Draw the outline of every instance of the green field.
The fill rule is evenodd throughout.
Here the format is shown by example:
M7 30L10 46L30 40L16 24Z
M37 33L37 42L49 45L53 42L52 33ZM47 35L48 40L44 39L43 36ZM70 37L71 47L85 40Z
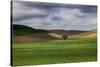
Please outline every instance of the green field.
M33 43L13 43L12 47L13 49L13 55L12 60L13 58L13 64L14 66L29 65L45 64L49 64L64 63L80 62L96 61L97 59L97 44L96 40L97 42L96 38L70 38L66 40L55 40L43 42Z

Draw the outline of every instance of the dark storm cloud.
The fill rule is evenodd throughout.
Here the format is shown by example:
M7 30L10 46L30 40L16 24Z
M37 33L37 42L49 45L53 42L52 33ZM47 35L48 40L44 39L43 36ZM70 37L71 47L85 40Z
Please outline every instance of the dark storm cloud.
M80 5L66 4L50 3L36 2L20 1L13 1L13 23L16 24L21 24L30 26L34 28L49 29L75 29L86 30L90 30L94 28L95 27L96 29L97 15L97 6L91 5ZM87 28L83 28L86 26L88 26Z
M52 20L56 21L57 19L57 21L62 20L62 17L61 17L56 16L52 17Z
M45 8L46 9L55 8L59 7L57 8L63 8L76 9L77 8L81 10L82 11L87 13L87 12L91 13L92 12L97 12L97 10L96 6L90 5L92 6L88 5L78 5L68 4L64 4L54 3L50 3L36 2L25 2L22 4L26 6L27 7L31 7L29 8L36 7Z
M17 21L18 23L18 21L30 19L35 18L44 18L48 15L41 15L35 14L37 15L28 15L15 18L13 18L13 21Z
M97 11L97 7L95 6L84 6L80 8L81 11L85 13L96 13Z
M88 12L89 13L97 12L97 6L95 5L83 5L71 4L67 4L55 3L51 3L37 2L31 2L23 1L18 2L26 7L30 8L30 9L34 7L47 9L58 8L63 8L76 9L76 8L81 10L82 11L86 13Z

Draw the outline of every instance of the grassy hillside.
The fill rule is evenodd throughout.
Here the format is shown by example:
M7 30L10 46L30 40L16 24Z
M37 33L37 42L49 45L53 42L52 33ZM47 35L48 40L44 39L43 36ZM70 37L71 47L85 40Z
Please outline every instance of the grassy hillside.
M97 31L96 30L92 30L90 31L79 35L79 37L86 38L96 38L97 36Z
M27 43L31 42L29 43L34 42L38 42L50 40L56 40L60 38L53 37L49 35L48 36L49 31L40 29L35 29L27 26L21 25L13 25L13 42L16 43Z
M86 32L88 31L84 31L72 30L67 31L69 30L50 30L36 29L26 26L22 25L19 25L13 24L13 42L18 43L24 43L35 42L39 41L37 42L42 41L55 40L60 40L58 39L62 40L62 38L63 40L62 35L66 35L70 36L74 35L78 35L82 33Z
M13 24L12 28L13 26L13 35L21 36L26 35L32 34L35 33L47 33L49 31L38 29L34 29L30 27L22 25L19 25Z
M31 65L46 64L50 64L63 63L67 63L82 62L97 61L97 44L96 31L92 30L93 31L85 31L87 32L80 31L82 32L76 31L66 31L62 32L61 30L57 30L56 32L54 31L51 32L50 30L46 31L47 30L33 29L33 28L21 25L13 25L13 44L12 46L13 54L12 58L14 67L15 66L26 65ZM66 33L70 35L74 35L69 37L67 37L69 38L65 40L59 39L59 38L63 36L61 35L64 34L62 33L67 34L65 33L64 32L68 32ZM81 34L77 36L76 36L77 34ZM59 37L57 38L55 37Z

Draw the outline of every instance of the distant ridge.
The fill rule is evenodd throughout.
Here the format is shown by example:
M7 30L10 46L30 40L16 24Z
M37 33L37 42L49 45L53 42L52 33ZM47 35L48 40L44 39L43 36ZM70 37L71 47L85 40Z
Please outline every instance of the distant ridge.
M96 31L94 30L90 31L92 32L88 31L74 30L49 30L37 29L23 25L21 25L13 24L12 26L13 30L12 28L13 32L13 42L20 43L35 42L39 41L38 42L42 41L55 40L62 40L63 38L62 39L63 35L73 36L75 35L79 35L83 37L84 36L85 38L88 34L90 38L90 34L94 32ZM96 33L92 34L94 35Z
M84 33L78 36L85 38L96 38L97 36L97 30L91 30L91 31Z
M57 33L55 34L65 35L63 34L68 35L78 35L84 33L89 31L87 31L75 30L50 30L51 33Z
M45 33L43 32L47 33L48 31L40 29L34 29L34 28L23 25L21 25L13 24L12 28L13 26L13 35L24 35L36 33Z

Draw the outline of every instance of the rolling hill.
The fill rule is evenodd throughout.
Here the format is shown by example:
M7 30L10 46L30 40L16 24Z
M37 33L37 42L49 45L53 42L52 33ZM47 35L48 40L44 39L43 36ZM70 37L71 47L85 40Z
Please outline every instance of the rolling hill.
M88 32L88 31L75 30L50 30L51 34L52 33L63 35L69 35L67 36L77 35Z
M56 40L60 38L53 37L49 35L48 36L49 31L40 29L35 29L27 26L21 25L15 25L15 24L11 27L13 27L13 42L17 43L21 43L32 42L43 41L52 40Z
M35 33L47 33L49 31L40 29L34 29L30 27L22 25L13 24L12 26L13 28L13 35L19 35L19 36L32 34Z
M94 30L92 31L87 31L73 30L49 30L37 29L22 25L13 24L12 29L13 27L12 31L13 29L13 42L19 43L23 42L21 43L28 42L35 42L40 41L55 40L60 40L58 39L62 40L63 38L62 39L63 35L72 36L78 35L82 37L92 37L90 36L94 37L93 36L95 37L96 36L96 32Z
M91 30L91 31L81 34L78 36L85 38L96 38L97 36L97 31L95 30Z

